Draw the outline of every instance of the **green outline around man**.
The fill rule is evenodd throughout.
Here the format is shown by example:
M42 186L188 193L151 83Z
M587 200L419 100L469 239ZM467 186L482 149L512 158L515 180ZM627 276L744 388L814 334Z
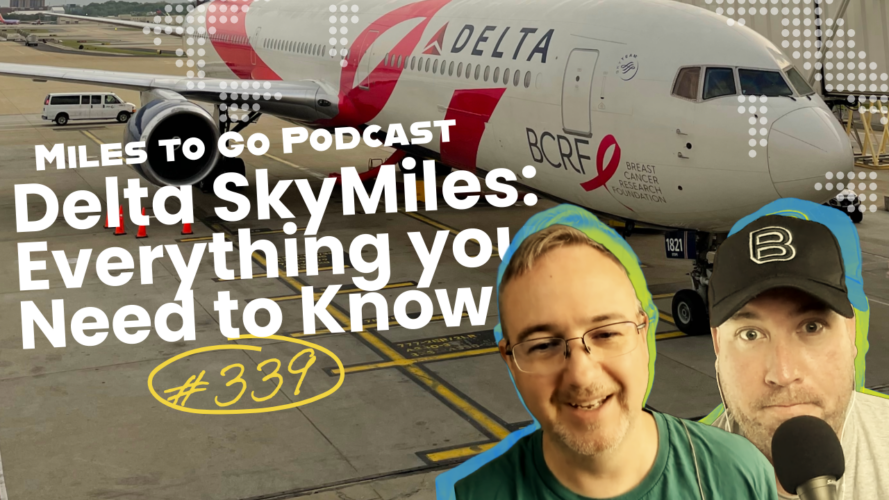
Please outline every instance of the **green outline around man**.
M583 209L566 204L533 216L516 235L497 273L501 324L494 330L504 359L523 403L534 418L534 424L510 435L493 448L436 478L438 498L493 500L574 500L605 498L625 500L660 499L777 499L774 473L765 457L746 439L712 427L647 410L644 405L653 383L657 313L635 254L617 234Z
M724 403L702 421L748 438L771 460L771 439L779 424L796 415L814 415L826 421L840 437L845 457L845 474L838 484L839 499L848 500L889 498L889 398L864 388L864 359L867 349L869 310L863 287L861 252L857 231L848 217L839 210L796 199L782 199L770 204L735 224L727 240L717 250L710 285L711 329L716 356L717 381ZM795 498L779 485L780 498Z

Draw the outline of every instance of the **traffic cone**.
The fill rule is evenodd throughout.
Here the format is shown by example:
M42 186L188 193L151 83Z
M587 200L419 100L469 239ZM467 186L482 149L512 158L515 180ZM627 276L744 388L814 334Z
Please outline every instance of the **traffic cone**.
M137 233L136 238L144 238L148 237L146 227L142 225L140 225ZM142 211L142 215L145 216L145 209L143 206Z
M184 223L183 225L183 229L181 233L183 235L191 235L193 234L190 223Z
M119 225L115 230L114 236L121 235L126 235L126 233L124 227L124 219L122 206L120 206L119 211L120 214L119 219Z

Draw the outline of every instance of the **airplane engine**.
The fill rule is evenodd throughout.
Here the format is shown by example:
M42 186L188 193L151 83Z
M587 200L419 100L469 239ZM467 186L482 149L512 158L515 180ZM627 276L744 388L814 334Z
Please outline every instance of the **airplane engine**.
M175 100L158 99L151 102L144 106L129 120L124 133L124 143L135 142L144 142L148 160L140 164L131 165L142 177L158 186L179 186L196 184L209 175L214 169L221 158L217 148L219 136L219 129L210 113L199 106L182 98ZM185 154L185 143L192 138L197 138L203 145L203 154L196 159L189 159ZM160 144L159 141L178 138L180 142L173 146L173 160L168 162L168 147ZM191 155L198 150L194 147L188 147Z

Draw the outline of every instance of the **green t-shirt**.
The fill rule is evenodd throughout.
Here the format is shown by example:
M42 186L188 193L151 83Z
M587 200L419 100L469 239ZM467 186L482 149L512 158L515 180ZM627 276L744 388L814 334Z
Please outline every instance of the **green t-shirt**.
M774 470L769 462L746 438L695 422L685 421L693 443L702 485L706 500L778 500ZM456 483L456 500L584 500L588 498L573 493L559 482L546 465L542 449L542 430L538 430L518 441L505 453ZM650 472L635 488L613 500L697 499L701 497L695 470L695 463L687 435L681 421L675 417L654 412L659 439L657 456Z

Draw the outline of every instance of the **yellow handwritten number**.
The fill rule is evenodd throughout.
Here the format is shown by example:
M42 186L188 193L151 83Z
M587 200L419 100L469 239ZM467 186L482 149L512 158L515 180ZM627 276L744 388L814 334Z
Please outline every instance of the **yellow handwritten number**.
M301 385L309 368L314 364L316 357L313 349L305 349L295 355L291 360L288 366L288 371L292 374L302 373L296 387L294 395L299 395ZM293 370L293 362L305 352L309 352L309 359L304 367L298 370Z
M229 406L237 402L243 394L246 389L246 381L242 377L246 368L241 364L233 364L222 369L221 374L223 377L229 369L236 367L240 368L240 373L233 379L226 383L226 388L238 382L240 382L242 386L240 393L234 399L227 403L220 403L218 397L215 398L216 404L221 407Z
M283 378L278 372L281 366L279 359L268 359L257 366L257 371L262 371L263 366L272 362L276 363L276 367L273 372L262 379L263 382L276 377L278 380L278 384L274 391L266 397L260 398L255 397L255 391L251 391L251 395L254 401L260 402L265 401L273 397L280 389L283 383Z

